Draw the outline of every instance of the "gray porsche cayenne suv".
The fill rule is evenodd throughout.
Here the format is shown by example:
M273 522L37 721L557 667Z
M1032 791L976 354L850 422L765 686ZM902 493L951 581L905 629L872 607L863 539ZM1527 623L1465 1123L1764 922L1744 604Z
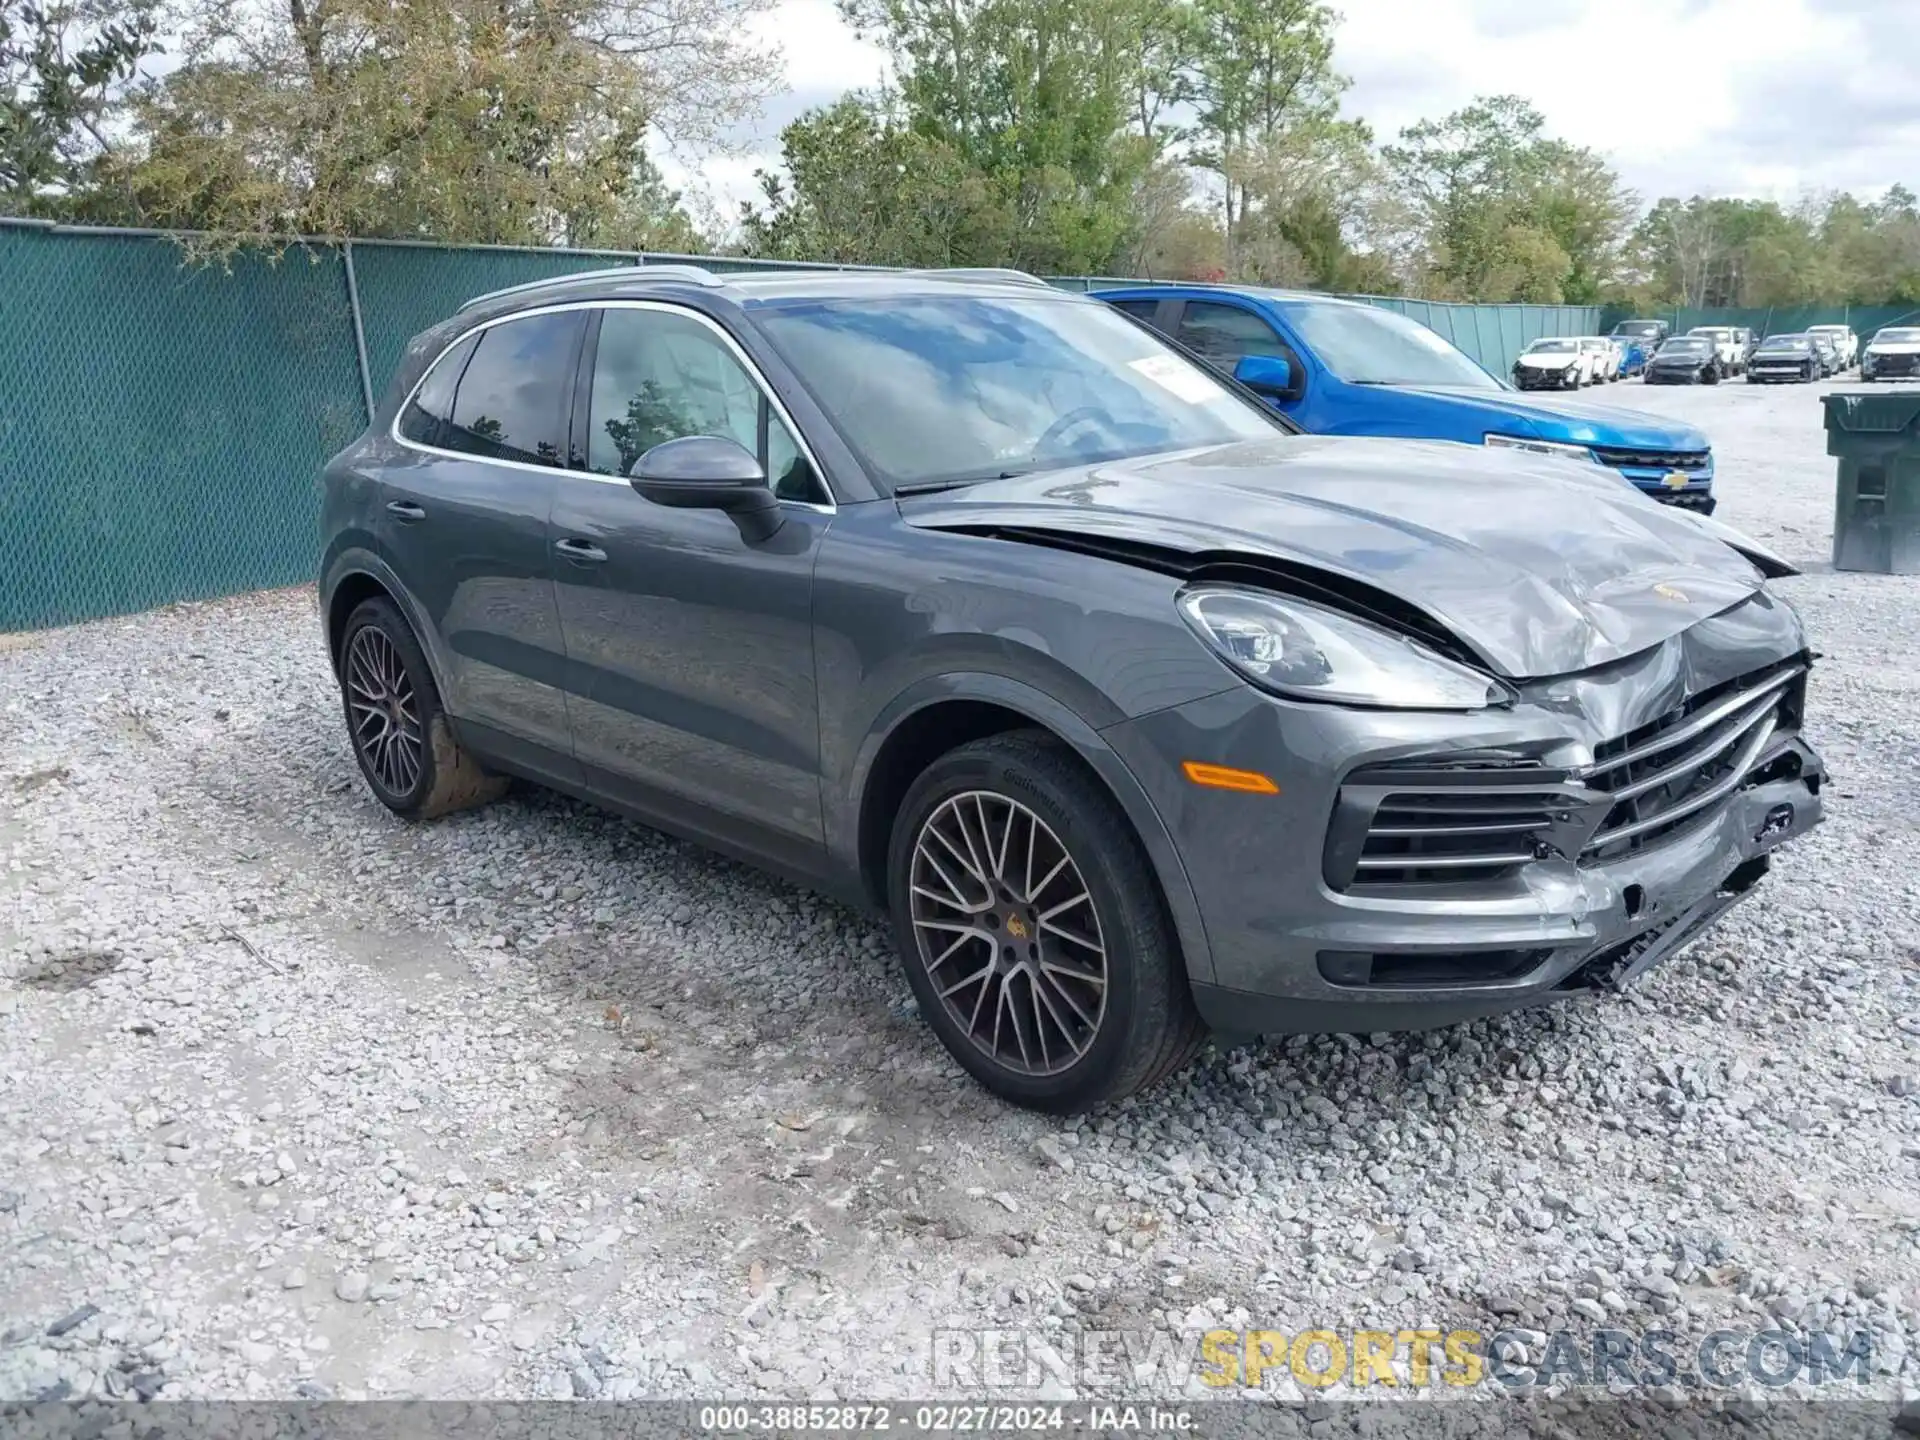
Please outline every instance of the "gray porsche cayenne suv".
M665 266L597 272L482 297L413 342L368 430L327 466L321 612L356 758L379 801L418 820L491 798L514 776L571 793L889 915L920 1010L962 1066L1002 1097L1048 1110L1075 1111L1153 1083L1189 1061L1208 1034L1417 1029L1627 982L1692 939L1764 875L1773 849L1821 820L1822 763L1799 735L1810 653L1796 614L1764 582L1789 567L1724 525L1657 505L1595 466L1472 445L1302 436L1245 390L1110 308L1015 275L810 273L739 277Z

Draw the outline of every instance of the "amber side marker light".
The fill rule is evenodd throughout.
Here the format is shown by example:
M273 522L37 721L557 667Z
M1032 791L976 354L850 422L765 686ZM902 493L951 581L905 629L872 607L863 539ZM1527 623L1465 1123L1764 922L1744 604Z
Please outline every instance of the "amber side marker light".
M1268 776L1257 772L1186 760L1181 766L1188 781L1201 786L1245 793L1272 795L1280 793L1279 788Z

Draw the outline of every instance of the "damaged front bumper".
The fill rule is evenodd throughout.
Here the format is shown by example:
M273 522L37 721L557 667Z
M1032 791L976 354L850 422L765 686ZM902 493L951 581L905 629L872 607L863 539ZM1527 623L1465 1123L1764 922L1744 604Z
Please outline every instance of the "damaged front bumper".
M1527 684L1513 709L1458 716L1297 705L1249 690L1232 691L1115 726L1105 734L1154 799L1182 854L1207 930L1213 972L1190 977L1202 1015L1229 1034L1421 1030L1633 981L1697 938L1764 877L1774 850L1821 823L1824 765L1798 732L1806 665L1797 625L1786 607L1748 607L1705 621L1654 650L1590 674ZM1197 758L1273 776L1281 793L1268 798L1201 790L1181 782L1167 757Z

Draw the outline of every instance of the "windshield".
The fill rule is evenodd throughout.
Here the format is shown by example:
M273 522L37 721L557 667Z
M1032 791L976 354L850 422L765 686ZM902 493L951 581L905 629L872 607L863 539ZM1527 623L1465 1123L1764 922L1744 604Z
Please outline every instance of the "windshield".
M1529 345L1524 353L1564 353L1574 351L1577 347L1577 342L1566 339L1545 339L1537 340Z
M1613 333L1616 335L1633 337L1648 336L1658 334L1661 327L1660 322L1650 321L1623 322L1615 327Z
M1705 339L1693 337L1683 337L1670 340L1662 346L1659 353L1663 354L1678 353L1700 353L1710 348L1709 342Z
M1760 347L1767 350L1795 350L1804 348L1808 342L1805 336L1795 334L1768 337Z
M1062 298L956 295L949 296L772 303L756 308L753 317L885 488L966 482L1039 469L1101 462L1275 435L1284 423L1225 387L1199 367L1108 306Z
M1295 303L1285 306L1288 319L1325 366L1343 380L1353 384L1431 386L1492 390L1507 389L1435 332L1392 311L1358 304Z
M1879 331L1874 337L1874 343L1888 343L1911 344L1920 343L1920 328L1891 328Z
M1689 335L1716 341L1729 339L1732 333L1730 330L1713 328L1697 328L1690 331Z

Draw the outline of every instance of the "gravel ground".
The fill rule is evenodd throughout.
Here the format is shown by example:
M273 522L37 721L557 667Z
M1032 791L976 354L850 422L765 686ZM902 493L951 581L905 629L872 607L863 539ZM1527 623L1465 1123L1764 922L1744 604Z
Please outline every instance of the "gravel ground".
M573 802L524 791L483 812L410 829L374 804L352 766L307 592L273 593L0 641L0 1398L94 1394L178 1397L913 1396L931 1393L934 1329L1027 1329L1067 1344L1081 1330L1594 1325L1872 1332L1875 1394L1913 1394L1920 1370L1920 579L1835 575L1827 566L1831 482L1814 391L1804 387L1647 390L1626 384L1603 398L1696 419L1717 441L1723 514L1808 567L1780 588L1802 607L1820 650L1809 728L1833 769L1832 822L1785 854L1758 898L1637 992L1419 1036L1313 1038L1213 1055L1156 1093L1065 1126L1004 1108L970 1085L922 1027L878 923ZM1514 1362L1539 1362L1540 1338L1521 1336ZM1060 1393L1045 1374L1005 1392Z

